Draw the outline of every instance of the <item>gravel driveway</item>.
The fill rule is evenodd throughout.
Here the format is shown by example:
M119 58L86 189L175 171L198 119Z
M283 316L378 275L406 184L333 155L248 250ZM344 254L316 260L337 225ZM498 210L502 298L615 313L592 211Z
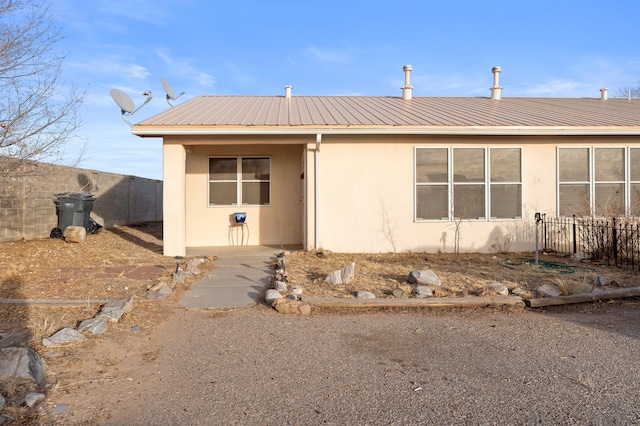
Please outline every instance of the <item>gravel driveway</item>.
M68 411L55 419L62 425L95 421L108 425L218 425L303 425L544 424L640 424L640 301L628 300L532 310L439 310L366 313L314 314L307 316L282 316L265 307L225 313L182 311L158 328L141 353L124 365L114 366L115 374L129 378L85 389L82 393L67 395ZM78 410L79 404L93 409L92 418Z

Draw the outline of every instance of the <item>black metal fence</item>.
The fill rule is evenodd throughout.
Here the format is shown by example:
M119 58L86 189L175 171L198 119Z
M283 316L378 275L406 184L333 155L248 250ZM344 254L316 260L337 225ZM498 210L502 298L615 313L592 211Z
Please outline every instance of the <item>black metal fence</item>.
M586 258L596 261L601 261L609 265L623 268L640 270L640 218L576 218L549 218L542 214L542 238L544 250L565 254L572 254L581 253Z

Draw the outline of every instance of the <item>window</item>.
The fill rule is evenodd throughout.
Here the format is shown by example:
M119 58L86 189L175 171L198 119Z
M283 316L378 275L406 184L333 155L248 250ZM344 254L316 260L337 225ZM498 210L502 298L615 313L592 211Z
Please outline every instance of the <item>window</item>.
M491 202L490 206L491 218L522 218L521 169L521 150L518 148L490 148L490 184Z
M629 148L629 154L631 166L630 184L631 196L627 196L627 188L626 165L627 149L619 147L595 148L582 147L584 148L558 148L558 210L560 216L587 216L592 214L600 216L611 216L624 215L627 210L627 198L633 205L635 200L634 191L640 188L633 183L635 179L640 179L640 175L635 177L634 166L640 165L640 154L637 149Z
M455 217L467 219L520 219L522 214L521 179L521 148L415 148L415 220L451 220Z
M266 157L210 157L209 162L209 206L259 205L270 205L270 158Z

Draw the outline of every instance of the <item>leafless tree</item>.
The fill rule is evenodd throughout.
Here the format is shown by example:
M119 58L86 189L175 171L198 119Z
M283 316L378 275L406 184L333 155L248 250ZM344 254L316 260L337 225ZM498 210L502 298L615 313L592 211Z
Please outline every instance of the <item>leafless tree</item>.
M64 147L72 139L80 123L79 108L86 94L62 80L62 64L66 56L55 49L63 36L49 12L49 4L40 0L0 0L0 177L15 176L23 166L34 160L76 164L79 159L65 158Z
M636 98L640 98L640 84L639 82L638 86L632 87L631 86L618 89L618 90L615 95L620 98L629 98L627 97Z

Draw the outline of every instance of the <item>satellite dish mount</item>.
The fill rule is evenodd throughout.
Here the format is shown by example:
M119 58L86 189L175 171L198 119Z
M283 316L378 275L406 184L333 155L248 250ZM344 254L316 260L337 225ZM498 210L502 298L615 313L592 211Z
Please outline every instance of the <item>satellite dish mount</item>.
M110 93L113 99L118 105L121 109L122 119L132 128L132 123L127 120L125 116L130 116L132 115L146 104L152 99L152 91L146 91L141 94L147 97L143 103L136 109L133 101L127 94L122 91L118 89L111 89Z

